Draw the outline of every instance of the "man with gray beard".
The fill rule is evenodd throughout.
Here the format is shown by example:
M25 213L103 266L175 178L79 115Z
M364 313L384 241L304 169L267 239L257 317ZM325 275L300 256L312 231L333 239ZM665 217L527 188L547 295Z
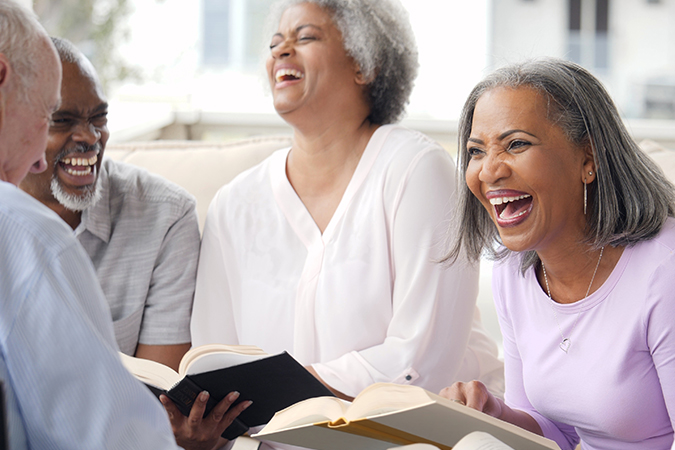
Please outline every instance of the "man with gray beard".
M39 174L31 173L19 186L54 211L70 226L92 261L110 308L117 342L121 351L127 354L157 361L177 369L180 359L190 346L189 325L200 239L194 198L178 185L133 166L103 158L109 135L107 124L108 104L93 66L70 42L57 38L52 38L62 63L61 105L51 118L46 152L47 170Z

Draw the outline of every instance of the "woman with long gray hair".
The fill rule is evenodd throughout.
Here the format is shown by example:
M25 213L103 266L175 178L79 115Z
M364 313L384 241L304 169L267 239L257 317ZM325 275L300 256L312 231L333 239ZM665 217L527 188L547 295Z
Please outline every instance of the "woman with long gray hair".
M465 104L460 121L459 167L466 182L460 189L461 214L449 260L465 249L474 261L486 253L497 260L493 276L493 292L504 339L506 389L504 401L497 398L480 382L457 383L442 391L442 395L554 440L564 449L573 449L580 440L584 449L666 449L672 444L675 413L675 192L673 186L630 137L610 97L597 79L577 64L555 59L541 59L498 69L475 87Z
M443 228L453 214L454 164L443 148L425 136L395 124L403 114L417 71L417 52L406 13L397 0L320 0L312 1L282 1L274 7L267 71L276 111L294 129L292 147L278 151L260 165L239 176L217 194L206 218L192 322L193 344L222 343L255 344L272 354L286 349L338 395L350 398L372 383L381 381L414 384L436 391L455 380L476 376L500 390L503 382L502 364L497 358L496 345L485 334L476 315L477 269L463 260L449 268L441 267Z

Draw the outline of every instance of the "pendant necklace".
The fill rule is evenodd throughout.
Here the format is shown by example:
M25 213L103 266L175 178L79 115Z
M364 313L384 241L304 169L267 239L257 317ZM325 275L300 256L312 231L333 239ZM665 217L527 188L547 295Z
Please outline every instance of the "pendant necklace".
M570 337L565 337L558 321L557 313L553 304L549 304L553 310L555 320L560 333L562 340L559 345L560 349L564 352L567 353L571 344ZM604 247L602 247L599 258L586 293L582 300L584 300L588 297L598 269L601 260L603 255ZM549 299L553 302L545 268L543 261L541 263L547 292ZM582 312L580 311L578 314L568 335L571 336L575 328L579 318Z

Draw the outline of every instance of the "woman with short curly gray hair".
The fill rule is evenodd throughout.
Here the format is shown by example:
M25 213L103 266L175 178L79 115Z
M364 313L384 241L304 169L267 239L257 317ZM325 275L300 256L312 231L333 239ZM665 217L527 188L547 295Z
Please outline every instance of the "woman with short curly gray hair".
M441 257L444 224L453 216L454 164L446 151L435 141L391 122L399 119L411 90L417 63L408 17L397 0L284 1L276 7L266 68L276 111L293 129L292 147L280 150L258 166L236 178L218 194L210 208L205 227L193 313L193 343L254 343L270 353L288 350L334 392L349 399L374 382L412 383L436 392L451 380L479 377L499 392L504 381L495 343L488 338L476 317L477 267L463 262L446 269L435 262Z
M276 27L283 12L292 5L303 3L313 3L329 11L332 19L342 36L345 51L357 63L368 82L368 94L371 109L369 120L377 124L394 123L401 119L413 88L418 68L418 55L414 36L407 17L407 13L398 2L388 1L300 0L281 0L273 5L268 21L267 29Z
M493 271L493 292L504 339L506 389L504 401L496 398L479 382L457 383L440 394L556 441L563 450L575 448L581 439L583 449L665 449L672 445L675 404L675 218L675 189L657 166L639 149L625 128L616 107L598 79L577 64L557 59L540 59L498 69L475 87L465 104L460 121L459 170L466 183L461 189L460 231L455 238L454 255L463 248L475 260L486 251L498 260Z

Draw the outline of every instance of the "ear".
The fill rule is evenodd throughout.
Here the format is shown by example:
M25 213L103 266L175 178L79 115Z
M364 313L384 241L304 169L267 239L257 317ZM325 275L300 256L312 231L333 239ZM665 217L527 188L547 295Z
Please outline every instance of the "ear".
M582 180L585 184L589 184L593 182L597 176L596 171L595 161L593 149L592 139L588 138L582 149L584 155L583 164Z
M3 127L6 109L7 96L8 90L9 81L12 75L11 67L7 58L3 53L0 53L0 129L4 128Z
M369 76L371 77L366 77L357 63L354 63L355 76L355 80L356 84L364 86L372 82L374 78L374 75Z

